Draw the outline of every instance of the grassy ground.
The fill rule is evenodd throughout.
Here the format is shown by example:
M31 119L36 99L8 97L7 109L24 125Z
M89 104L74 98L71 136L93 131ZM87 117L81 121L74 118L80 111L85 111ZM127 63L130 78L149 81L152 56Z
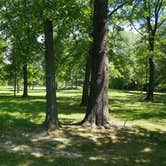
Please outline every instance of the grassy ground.
M162 93L155 94L155 101L146 103L143 99L144 95L139 92L131 91L124 91L110 90L109 97L109 106L111 110L110 115L114 124L119 124L108 130L96 130L86 129L79 126L71 126L67 125L53 132L47 132L41 129L40 126L44 120L45 114L45 92L41 89L30 90L30 96L26 99L19 97L12 97L13 92L12 89L1 87L0 94L0 166L36 166L40 165L55 166L101 166L105 165L112 166L166 166L166 152L165 148L166 142L166 94ZM81 90L59 90L57 94L58 98L58 107L60 122L69 123L80 120L84 117L85 108L79 106L81 95Z

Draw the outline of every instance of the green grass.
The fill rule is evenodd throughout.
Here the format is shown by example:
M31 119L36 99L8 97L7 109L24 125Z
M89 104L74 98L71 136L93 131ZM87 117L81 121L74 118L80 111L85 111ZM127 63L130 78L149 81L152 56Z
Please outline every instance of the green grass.
M132 91L117 91L112 90L111 92L110 90L110 102L109 100L111 111L111 115L116 119L124 121L127 121L127 123L135 124L136 125L153 130L162 130L166 131L166 125L165 127L166 121L166 94L164 93L156 93L154 102L146 102L144 101L145 95L145 93L136 92Z
M48 133L41 128L40 127L45 117L45 92L43 88L31 90L27 99L21 97L21 91L18 95L18 97L12 97L13 93L12 88L4 87L0 87L0 166L36 166L40 165L55 166L101 166L105 165L112 166L166 166L166 152L165 148L166 142L166 93L155 93L155 102L144 102L144 94L136 91L129 91L109 90L109 98L110 116L113 121L120 122L121 124L126 123L126 127L122 126L114 126L109 130L97 130L86 129L79 126L65 126L53 132ZM79 121L84 117L85 108L79 106L81 97L81 90L58 90L57 94L59 118L61 122L68 123Z

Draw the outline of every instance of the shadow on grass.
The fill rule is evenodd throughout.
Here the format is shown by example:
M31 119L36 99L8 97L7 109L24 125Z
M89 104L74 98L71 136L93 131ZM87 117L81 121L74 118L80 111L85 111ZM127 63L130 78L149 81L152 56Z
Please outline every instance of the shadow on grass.
M102 134L102 136L97 137L95 142L94 143L93 139L88 139L84 137L79 136L70 131L71 132L66 132L67 138L72 138L71 142L72 142L70 146L66 147L69 149L73 149L73 147L77 149L81 152L87 156L87 163L94 165L119 165L117 166L126 165L133 165L131 166L138 165L149 165L153 166L157 165L164 166L166 152L165 151L164 146L166 139L166 133L151 132L142 128L137 127L135 132L128 129L123 129L123 128L115 130L115 137L111 138L109 134L107 132L103 133ZM100 134L101 134L102 133L97 133L97 135ZM93 138L93 134L91 137Z
M40 96L36 96L24 98L20 97L4 96L0 96L0 124L1 128L5 128L10 126L18 128L32 128L39 123L43 123L45 116L45 97ZM78 104L79 100L78 98L64 97L58 97L58 113L64 115L79 114L84 112L84 108L80 108ZM71 117L66 119L63 117L59 119L64 123L70 123L76 120Z
M150 119L154 121L157 120L161 120L165 119L166 115L165 108L159 108L161 109L156 108L156 110L154 109L148 110L148 107L143 109L144 110L136 108L134 110L133 106L132 109L123 107L124 106L120 106L120 108L112 110L111 111L110 113L114 114L115 117L120 118L124 120L132 121L133 120L150 120Z
M29 97L25 99L26 98L19 97L15 97L9 96L11 97L4 96L0 96L0 125L2 130L6 130L9 128L13 127L14 128L27 130L25 129L34 129L37 125L39 121L43 118L41 114L42 113L44 113L45 109L45 105L44 98L42 97Z
M33 147L41 148L42 150L43 156L35 156L31 153L15 152L11 150L10 151L0 150L0 165L5 166L21 165L30 166L38 166L42 165L53 166L57 165L64 166L105 166L103 165L113 166L165 166L166 162L165 158L166 154L165 148L166 140L166 134L160 131L154 132L138 127L130 129L128 128L116 128L104 132L100 131L94 131L83 129L80 130L80 127L75 128L69 127L65 127L59 130L64 134L58 134L52 138L64 138L68 140L67 143L54 140L49 141L41 140L35 144L30 136L39 126L36 122L42 121L43 117L45 114L45 97L38 96L26 98L1 96L0 99L0 130L1 128L0 137L1 143L8 141L12 141L16 144L21 144ZM113 109L112 113L119 117L131 120L156 118L157 119L163 119L165 115L165 109L164 100L161 102L147 103L142 100L141 96L137 95L127 95L123 96L114 95L111 99L110 103L114 109ZM85 109L79 107L80 98L77 92L76 97L66 96L58 97L58 112L67 116L60 119L61 121L72 123L75 119L70 116L76 113L80 114L84 113ZM57 155L58 150L72 154L80 154L80 157L67 157L66 153L61 153L61 155ZM36 133L36 135L40 137L40 133ZM161 96L158 96L158 102Z
M156 95L157 102L149 103L145 102L141 95L138 93L130 92L126 93L119 91L117 94L115 90L115 94L109 100L112 109L110 113L114 116L120 119L125 120L140 120L145 119L147 120L152 119L153 121L165 119L163 118L166 117L166 106L164 102L166 101L161 99L164 95ZM32 121L44 119L45 113L45 96L31 96L27 98L7 96L0 96L0 114L10 114L10 120L13 116L13 121L18 118L27 119L32 122ZM73 115L84 114L85 112L85 107L80 107L79 105L81 98L79 91L72 90L63 90L59 92L59 97L57 97L58 113L62 115L60 121L67 123L71 123L73 119L73 121L77 120L75 115L75 118L71 117L67 118L67 116ZM70 93L76 94L76 96L70 96ZM63 94L67 94L64 97ZM3 118L4 122L6 118ZM64 118L66 115L66 119ZM62 92L62 97L61 95Z
M55 140L40 140L37 145L43 149L43 156L39 157L35 157L34 155L28 153L12 152L6 152L0 153L0 158L2 166L12 166L13 162L17 165L34 166L43 165L52 166L57 165L66 166L70 165L75 166L105 166L144 166L165 166L166 162L165 156L166 154L165 148L164 146L166 142L166 133L155 132L149 131L145 129L137 127L133 129L125 128L115 128L110 131L109 130L104 132L98 131L91 131L84 129L80 130L77 128L66 127L65 129L60 129L63 133L63 138L65 138L69 141L66 143L59 142ZM59 151L67 152L66 153L59 155L56 153ZM77 154L79 157L73 157L72 154ZM53 138L58 138L58 136L54 136ZM66 154L70 154L72 156L67 156ZM25 139L20 137L19 139Z
M165 113L166 107L166 98L165 94L156 94L155 97L155 101L153 102L147 102L144 100L144 96L141 95L141 93L128 92L127 94L123 96L117 95L112 96L109 100L110 105L112 109L111 108L111 113L117 117L118 118L124 119L127 120L149 120L147 119L160 120L165 119L166 115L166 111Z

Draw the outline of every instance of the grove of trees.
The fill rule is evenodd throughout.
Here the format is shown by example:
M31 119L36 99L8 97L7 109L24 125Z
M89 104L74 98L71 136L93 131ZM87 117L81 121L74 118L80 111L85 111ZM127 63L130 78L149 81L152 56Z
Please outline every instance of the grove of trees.
M79 124L108 128L110 127L110 120L108 104L108 88L136 90L146 91L145 100L150 101L155 100L154 95L154 91L166 91L166 85L165 69L166 63L166 2L163 0L128 0L124 1L120 0L55 0L7 0L0 0L0 85L12 85L14 90L14 96L16 96L18 91L23 88L23 97L28 97L28 87L42 85L46 86L46 117L44 123L45 128L59 127L60 123L58 119L58 113L56 99L56 88L66 88L69 86L73 86L79 82L83 82L82 102L80 100L80 105L86 106L86 111L84 119Z

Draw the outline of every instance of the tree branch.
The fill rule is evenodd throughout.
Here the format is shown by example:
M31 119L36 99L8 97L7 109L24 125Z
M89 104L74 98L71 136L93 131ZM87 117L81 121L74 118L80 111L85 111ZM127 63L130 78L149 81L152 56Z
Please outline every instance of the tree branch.
M151 23L151 22L150 18L151 20L150 16L147 16L146 18L147 24L148 32L152 32L153 30Z
M124 2L118 6L112 11L108 14L108 17L110 17L119 9L129 2L130 1L126 1Z
M160 12L163 2L163 0L159 1L161 0L158 0L158 3L156 4L155 13L155 19L154 30L154 34L156 32L158 25L159 12Z
M139 31L131 21L130 22L131 26L133 27L136 32L137 32L142 36L144 36L144 34Z
M162 23L163 25L166 21L166 18L165 18L158 23L158 27L162 26Z

